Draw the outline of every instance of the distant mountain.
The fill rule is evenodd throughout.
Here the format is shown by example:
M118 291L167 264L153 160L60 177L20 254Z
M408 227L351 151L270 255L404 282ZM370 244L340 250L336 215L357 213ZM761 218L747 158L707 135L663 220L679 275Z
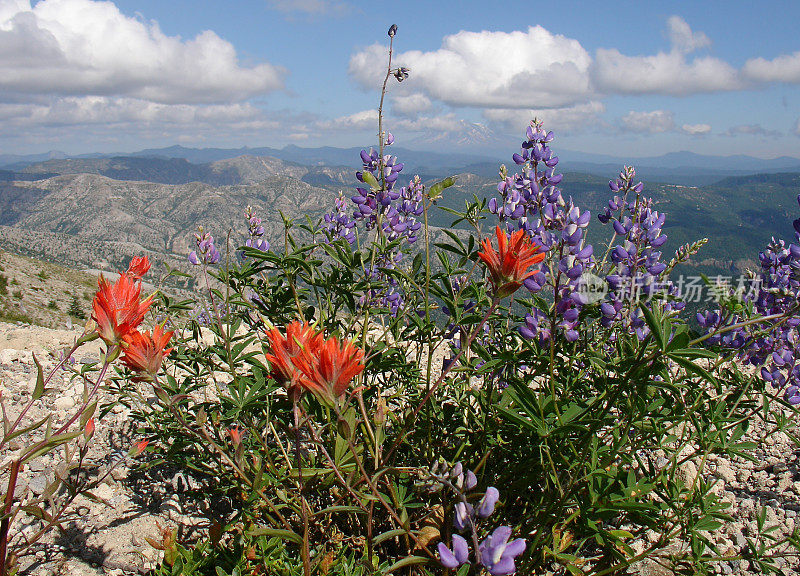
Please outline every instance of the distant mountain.
M190 248L192 230L199 224L213 227L218 236L242 228L243 210L248 203L260 208L273 240L282 238L279 210L291 216L318 218L340 192L350 197L356 184L354 172L360 167L359 149L287 147L282 149L192 149L180 147L143 151L134 155L74 158L47 158L16 169L0 170L0 241L39 256L88 265L101 261L118 262L143 249L156 260L160 255L173 264L181 261ZM704 236L711 239L694 264L707 273L736 270L753 261L770 236L791 237L791 221L797 217L796 197L800 191L800 160L786 157L766 161L746 156L716 157L683 152L634 161L647 192L667 216L665 253ZM471 196L489 197L495 194L500 161L475 154L448 155L390 148L405 164L400 184L418 173L426 184L448 175L457 175L456 186L446 191L438 206L460 210ZM616 175L624 163L611 157L566 152L560 153L564 195L596 215L610 197L607 181ZM454 217L434 209L429 216L433 227L450 227ZM593 226L592 243L608 242L607 227ZM511 172L519 169L509 158L505 162ZM758 174L746 172L764 166Z

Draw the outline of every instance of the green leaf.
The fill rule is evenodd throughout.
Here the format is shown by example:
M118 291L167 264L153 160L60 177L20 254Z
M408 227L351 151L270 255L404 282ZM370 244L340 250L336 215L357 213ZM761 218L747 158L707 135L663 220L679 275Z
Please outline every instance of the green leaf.
M33 394L33 400L38 400L43 394L45 390L45 386L42 366L34 353L32 356L37 368L37 379L35 388Z
M302 545L303 541L301 536L289 530L263 527L264 528L255 528L248 533L252 536L261 536L276 537L284 540L288 540L297 543L298 545Z
M47 415L42 419L34 423L29 426L22 429L17 430L10 434L4 437L4 442L7 442L19 436L36 429L46 422L50 419L52 415Z
M413 565L426 564L429 562L429 558L418 556L409 556L402 559L383 570L382 573L384 576L388 574L396 571L404 567Z
M437 199L442 196L443 190L450 187L454 185L456 180L455 176L451 176L444 179L432 185L429 189L428 193L428 197L432 200Z
M648 307L646 302L640 303L640 308L644 316L645 320L659 347L663 351L664 349L664 332L661 323L656 317L652 309Z
M362 508L355 506L338 505L328 507L313 513L312 516L319 516L331 513L344 512L364 514L365 512Z
M374 190L380 189L380 185L375 177L370 171L364 170L362 174L363 181L367 184Z
M377 546L378 545L385 541L395 537L401 536L407 533L407 531L402 529L393 529L378 535L373 538L373 544Z

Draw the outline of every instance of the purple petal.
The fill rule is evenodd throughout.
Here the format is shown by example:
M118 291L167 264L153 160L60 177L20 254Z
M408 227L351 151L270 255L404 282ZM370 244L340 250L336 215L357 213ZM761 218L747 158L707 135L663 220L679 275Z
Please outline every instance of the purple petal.
M443 542L438 542L437 548L439 553L440 561L445 568L457 568L460 564L454 554L447 547Z
M469 548L466 539L459 535L453 535L453 552L456 560L461 564L467 563L469 556ZM523 543L523 550L524 548L524 541Z
M476 515L480 518L487 518L494 512L495 506L499 498L499 491L494 487L488 487L484 496L476 508Z

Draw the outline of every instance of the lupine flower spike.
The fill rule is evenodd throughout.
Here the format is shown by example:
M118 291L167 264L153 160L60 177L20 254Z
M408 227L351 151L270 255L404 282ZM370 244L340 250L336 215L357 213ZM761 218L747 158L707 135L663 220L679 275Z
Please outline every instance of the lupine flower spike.
M527 278L533 275L537 270L529 268L542 261L546 255L538 252L542 249L530 241L524 230L516 231L510 236L497 225L496 232L498 243L498 251L495 251L489 238L482 240L483 251L477 254L486 265L491 277L496 297L501 298L507 296L519 289Z

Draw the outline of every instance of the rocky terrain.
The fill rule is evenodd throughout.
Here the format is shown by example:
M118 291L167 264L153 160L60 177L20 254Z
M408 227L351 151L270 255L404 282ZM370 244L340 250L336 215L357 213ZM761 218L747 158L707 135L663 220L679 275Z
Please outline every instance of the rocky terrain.
M194 531L206 529L207 521L183 508L182 494L193 486L191 477L167 468L156 468L144 473L135 469L141 461L125 456L136 439L126 409L115 407L97 423L90 456L98 464L97 475L111 472L94 491L97 500L80 497L73 503L78 515L65 525L65 530L46 539L23 564L22 575L57 575L134 574L144 572L158 561L160 552L147 543L145 537L158 541L163 528L177 528L179 540L189 538ZM714 491L731 506L730 513L733 519L713 538L723 555L736 556L747 549L747 540L758 533L757 518L763 509L767 527L775 527L776 538L789 533L794 529L800 507L800 450L788 434L781 432L769 435L755 422L746 438L759 443L753 454L755 462L743 459L730 460L711 456L701 476L705 481L715 483ZM79 334L77 330L50 329L31 325L0 322L0 389L9 414L16 414L29 399L35 385L36 373L33 354L40 358L46 371L55 365L59 350L70 345ZM39 418L52 410L62 422L79 402L83 386L61 374L54 380L52 392L46 395L30 414L31 419ZM17 494L22 500L36 498L45 490L61 457L60 452L34 460L23 472ZM756 574L746 559L719 562L716 571L721 574ZM79 349L75 359L78 364L96 362L99 346L94 343ZM646 575L666 575L672 572L650 561L637 566L631 573ZM800 570L797 557L789 556L778 561L787 575ZM689 462L680 470L686 482L693 482L698 473L696 463ZM647 540L632 542L634 550L645 549ZM4 469L9 452L0 456ZM8 477L3 473L0 482L6 483Z
M20 575L54 575L134 574L153 566L159 560L159 552L147 544L145 537L160 540L160 527L189 526L192 521L182 515L178 491L187 487L185 477L147 476L133 471L138 463L126 456L135 439L131 431L128 415L124 409L115 408L97 422L88 458L87 470L97 478L109 475L92 491L96 499L80 496L72 503L73 515L64 525L60 533L54 531L33 550L33 555L22 559ZM5 407L10 417L15 416L30 399L35 384L37 371L32 354L41 359L46 374L56 364L59 351L71 345L80 332L0 322L0 386ZM28 413L28 420L37 420L52 411L57 422L64 422L79 403L83 392L83 384L62 372L53 379L52 388ZM34 460L22 472L15 494L24 501L34 501L44 493L65 457L60 449ZM80 348L75 357L77 365L96 362L100 350L96 342ZM3 472L0 479L4 486L8 480L6 469L10 454L23 446L13 440L8 450L0 454ZM31 535L37 524L22 525L18 522L13 529Z

